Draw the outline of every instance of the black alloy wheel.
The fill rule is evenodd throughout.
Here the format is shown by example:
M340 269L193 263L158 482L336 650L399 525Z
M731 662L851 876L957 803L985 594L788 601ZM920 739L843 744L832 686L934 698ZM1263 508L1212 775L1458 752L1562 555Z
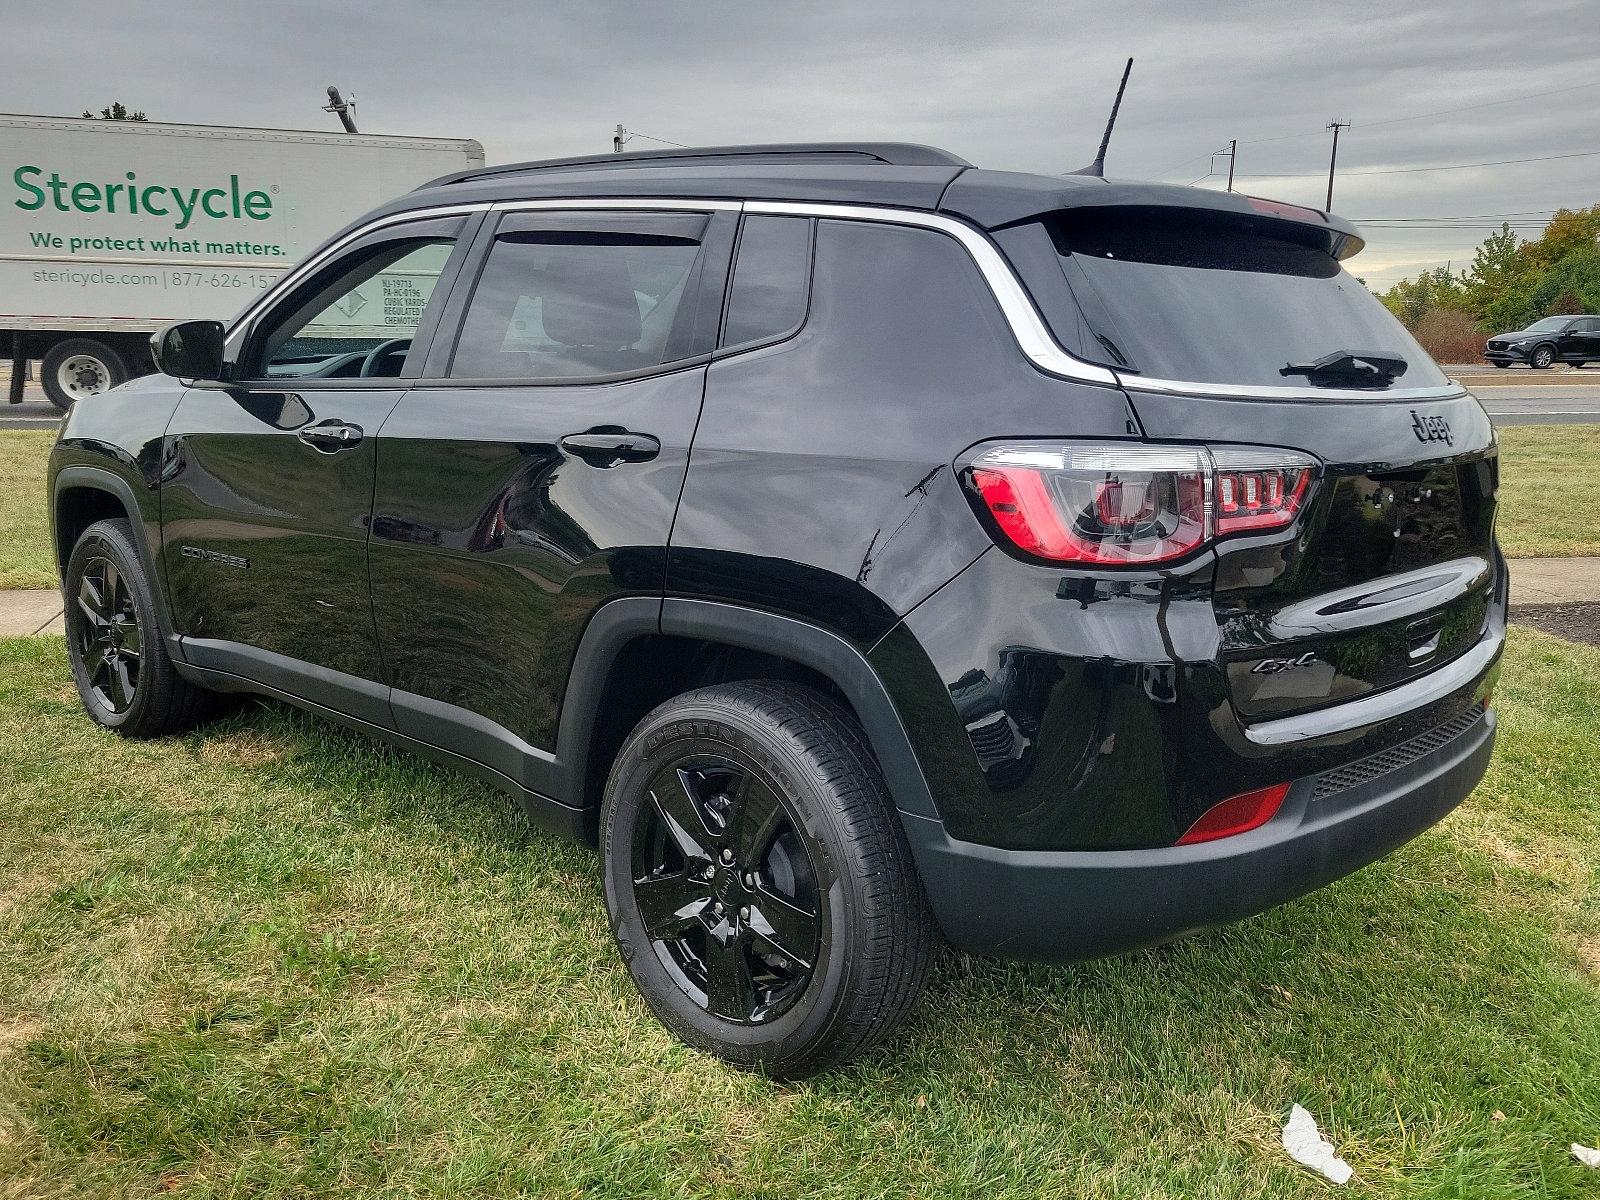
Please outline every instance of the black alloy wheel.
M81 616L76 629L76 648L93 695L111 714L122 715L132 706L139 683L143 640L137 609L125 578L111 559L98 554L87 561L79 578L75 602Z
M662 965L681 987L710 1013L729 1021L756 1025L786 1012L809 982L820 938L822 901L816 885L816 869L792 818L772 788L753 767L733 760L689 754L665 765L647 787L649 807L635 827L631 874L633 894L651 946Z
M619 950L645 1000L662 1023L688 1044L737 1065L793 1080L855 1058L898 1028L925 984L935 932L905 834L864 735L849 711L813 688L772 680L749 680L699 689L664 702L642 720L619 751L606 788L600 831L606 900Z
M67 648L73 679L86 712L99 724L127 737L154 737L189 729L215 708L216 695L178 676L161 635L153 596L129 521L116 519L93 522L78 539L63 573Z

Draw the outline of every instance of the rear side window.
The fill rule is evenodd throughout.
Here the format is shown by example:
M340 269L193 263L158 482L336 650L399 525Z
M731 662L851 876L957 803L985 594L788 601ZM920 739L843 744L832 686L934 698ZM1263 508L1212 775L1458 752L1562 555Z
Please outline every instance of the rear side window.
M1168 380L1277 387L1338 384L1334 380L1284 370L1339 354L1380 354L1404 360L1405 370L1387 385L1396 388L1438 386L1448 382L1434 363L1383 305L1322 248L1238 225L1235 218L1201 212L1124 209L1071 211L1054 215L1033 227L1031 257L1017 235L1011 239L1023 253L1012 253L1034 294L1058 338L1072 352L1120 370ZM1047 262L1060 273L1052 279L1040 278Z
M744 219L730 291L721 346L730 348L777 340L793 332L803 323L808 306L813 222L810 218L755 215Z
M704 217L616 218L584 222L558 216L518 222L535 227L503 229L492 245L463 320L449 372L453 378L502 379L554 379L604 376L663 366L695 354L695 301Z

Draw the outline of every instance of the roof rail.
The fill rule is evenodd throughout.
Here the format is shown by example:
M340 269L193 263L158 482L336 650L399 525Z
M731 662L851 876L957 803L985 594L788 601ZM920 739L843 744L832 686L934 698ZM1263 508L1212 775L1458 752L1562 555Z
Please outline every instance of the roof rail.
M531 173L617 166L643 166L712 165L756 161L834 161L854 159L896 166L939 166L966 168L973 164L947 151L921 144L884 142L822 142L814 143L782 143L664 149L534 161L476 168L444 176L421 185L418 189Z

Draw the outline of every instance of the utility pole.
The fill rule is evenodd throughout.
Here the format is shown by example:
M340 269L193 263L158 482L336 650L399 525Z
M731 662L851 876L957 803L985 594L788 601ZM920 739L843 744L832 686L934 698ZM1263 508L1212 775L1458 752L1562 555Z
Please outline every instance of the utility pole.
M1237 139L1231 139L1228 152L1229 156L1229 164L1226 190L1231 193L1233 183L1236 157Z
M337 114L346 132L350 134L357 134L358 130L354 121L354 96L348 103L343 99L339 90L336 86L329 86L326 90L329 101L328 105L324 106L323 111Z
M625 130L623 125L619 123L616 127L613 139L613 152L618 154L622 153L624 141Z
M1349 121L1342 122L1335 120L1326 127L1333 132L1325 210L1331 212L1332 206L1335 169L1340 128L1350 128Z

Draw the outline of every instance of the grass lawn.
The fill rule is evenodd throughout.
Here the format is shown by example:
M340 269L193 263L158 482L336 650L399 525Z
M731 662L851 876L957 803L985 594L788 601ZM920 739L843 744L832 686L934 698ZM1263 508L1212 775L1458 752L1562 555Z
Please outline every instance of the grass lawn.
M1593 515L1600 510L1600 425L1510 427L1501 431L1503 458L1501 504L1498 528L1504 551L1511 557L1600 555L1600 523ZM47 431L0 431L0 589L56 587L54 567L48 544L43 483L46 455L56 435Z
M1068 968L1021 967L946 955L905 1036L858 1066L794 1087L735 1072L678 1046L647 1014L608 940L593 853L532 833L500 794L282 707L252 707L185 739L136 745L95 730L77 708L58 639L0 641L0 1195L703 1195L1322 1196L1327 1185L1289 1163L1276 1142L1290 1103L1306 1104L1357 1170L1354 1196L1593 1197L1600 1178L1570 1158L1569 1142L1600 1142L1600 770L1594 748L1600 653L1517 629L1497 703L1505 727L1492 773L1471 801L1435 830L1353 878L1248 923L1133 956Z
M1501 430L1502 460L1500 502L1497 528L1506 555L1516 557L1600 555L1600 461L1600 424L1507 427Z
M57 586L53 558L49 549L45 479L46 459L56 437L54 431L0 431L0 590L53 588Z

